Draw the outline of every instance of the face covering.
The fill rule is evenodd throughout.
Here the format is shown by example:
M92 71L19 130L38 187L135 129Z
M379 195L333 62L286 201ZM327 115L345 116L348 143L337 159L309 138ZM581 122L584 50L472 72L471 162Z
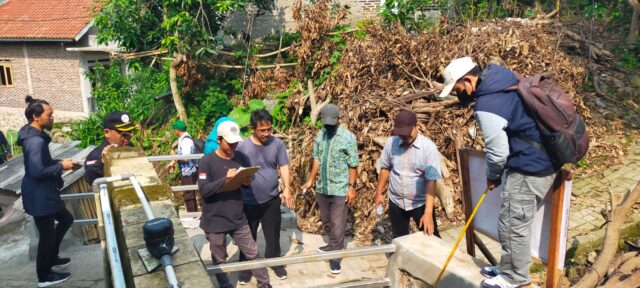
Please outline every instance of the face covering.
M324 127L326 130L329 136L332 137L336 134L338 126L339 125L324 125Z

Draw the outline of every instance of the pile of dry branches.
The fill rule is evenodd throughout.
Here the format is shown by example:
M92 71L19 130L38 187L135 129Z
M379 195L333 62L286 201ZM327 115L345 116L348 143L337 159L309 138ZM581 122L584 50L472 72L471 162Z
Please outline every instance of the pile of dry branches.
M325 36L343 19L321 12L327 0L320 0L313 6L294 5L302 40L292 50L303 64L281 79L296 79L303 84L289 98L287 107L294 123L293 128L286 132L290 154L294 189L297 193L296 211L301 217L299 224L304 231L317 232L321 229L314 198L309 193L302 195L300 188L310 168L312 146L318 129L301 120L307 115L316 116L323 102L330 100L341 108L341 123L356 135L360 157L358 172L358 197L351 210L350 230L358 241L390 240L390 230L387 222L376 219L373 198L377 181L376 162L381 153L380 141L390 134L393 116L403 107L418 112L421 133L433 140L444 157L444 165L451 173L446 174L444 185L452 190L457 212L448 214L446 219L442 210L438 210L441 222L453 221L458 223L463 220L460 197L461 186L458 171L457 149L464 146L482 150L483 144L480 137L472 139L470 131L475 131L472 107L460 107L457 100L436 101L433 95L441 90L441 74L445 66L454 58L470 55L482 66L492 63L497 63L525 75L531 75L546 72L572 96L580 112L590 125L591 138L596 147L603 144L602 138L606 129L604 125L596 124L583 100L583 96L576 93L586 79L586 58L565 53L564 47L571 46L572 40L564 35L560 25L510 20L472 23L465 26L448 26L446 22L441 23L441 32L426 33L415 36L396 28L384 28L374 23L363 28L367 37L356 37L353 32L340 35L345 44L338 66L331 67L327 60L339 47ZM304 75L316 79L324 68L333 69L328 79L315 87ZM588 157L620 153L617 148L592 149ZM251 84L263 88L264 78L254 77ZM271 74L285 75L285 69L280 68ZM313 67L311 73L303 73L307 67ZM275 77L268 77L271 83Z

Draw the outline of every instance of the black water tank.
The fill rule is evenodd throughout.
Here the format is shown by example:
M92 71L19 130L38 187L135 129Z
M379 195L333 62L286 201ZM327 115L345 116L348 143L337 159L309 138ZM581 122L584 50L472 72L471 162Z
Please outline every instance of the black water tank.
M150 254L156 258L160 259L162 255L170 255L174 245L174 231L172 221L167 218L156 218L148 221L143 226L143 235L146 247Z

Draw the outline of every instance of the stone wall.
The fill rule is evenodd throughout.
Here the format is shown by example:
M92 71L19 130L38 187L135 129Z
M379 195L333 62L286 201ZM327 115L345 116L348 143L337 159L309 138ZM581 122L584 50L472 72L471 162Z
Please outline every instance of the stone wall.
M214 287L192 243L178 217L175 205L171 200L172 196L170 187L160 180L152 165L146 158L142 150L135 148L123 147L112 150L105 160L105 172L107 176L119 175L125 173L134 173L138 181L142 187L150 203L155 217L165 217L172 220L175 232L175 246L179 249L173 256L173 263L177 278L182 284L182 288L199 287ZM142 231L142 226L147 220L143 209L130 181L119 181L111 184L110 193L116 225L116 230L123 267L128 287L146 288L155 287L166 287L167 283L164 270L160 267L149 273L137 252L145 247Z

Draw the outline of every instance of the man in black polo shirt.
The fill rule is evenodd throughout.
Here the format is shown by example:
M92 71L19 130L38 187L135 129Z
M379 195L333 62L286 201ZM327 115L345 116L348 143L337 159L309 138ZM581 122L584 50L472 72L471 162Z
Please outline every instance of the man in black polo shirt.
M212 260L215 265L226 263L226 235L230 235L248 261L260 258L256 243L252 236L247 219L243 211L243 202L240 186L230 191L221 191L224 185L235 176L239 168L248 167L250 162L246 155L236 151L238 144L242 139L240 135L240 129L235 122L229 121L220 124L217 129L219 146L217 150L201 159L198 166L198 185L204 204L199 228L203 229L210 244ZM252 274L256 278L259 288L270 287L268 273L266 268L252 269ZM229 282L226 273L215 273L221 288L234 287ZM251 185L251 178L246 178L241 185L247 186Z
M85 161L85 178L88 182L91 185L95 179L104 177L103 164L103 157L111 147L126 146L130 146L129 142L132 136L131 132L135 129L135 125L131 120L127 113L119 111L115 111L106 115L103 121L103 128L105 139L102 144L90 152Z

